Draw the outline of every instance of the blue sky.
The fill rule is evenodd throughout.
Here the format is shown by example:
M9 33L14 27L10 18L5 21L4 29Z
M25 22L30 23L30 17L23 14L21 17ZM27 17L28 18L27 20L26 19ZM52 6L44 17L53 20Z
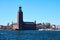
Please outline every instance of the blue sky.
M23 14L24 21L35 21L36 19L37 23L44 23L42 22L47 23L47 22L53 24L58 24L56 25L60 24L60 0L0 0L0 25L7 25L8 21L11 25L12 20L13 22L17 22L17 18L18 8L21 4L23 12L24 16Z

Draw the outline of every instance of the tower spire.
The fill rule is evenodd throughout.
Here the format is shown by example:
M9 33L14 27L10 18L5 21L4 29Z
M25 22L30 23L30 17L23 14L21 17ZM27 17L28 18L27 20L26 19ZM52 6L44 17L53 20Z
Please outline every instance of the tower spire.
M22 7L20 5L19 10L19 12L22 12Z

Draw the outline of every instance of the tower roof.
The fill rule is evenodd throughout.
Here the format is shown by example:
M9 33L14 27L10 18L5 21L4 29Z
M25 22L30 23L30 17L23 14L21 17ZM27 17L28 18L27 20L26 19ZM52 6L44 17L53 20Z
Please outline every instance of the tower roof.
M23 8L21 6L18 8Z
M19 12L22 12L22 7L20 5L19 10Z

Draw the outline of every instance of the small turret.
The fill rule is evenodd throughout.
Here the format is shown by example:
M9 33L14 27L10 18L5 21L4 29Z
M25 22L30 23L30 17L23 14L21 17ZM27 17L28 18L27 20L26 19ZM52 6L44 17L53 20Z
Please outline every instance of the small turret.
M8 28L9 27L9 23L7 23Z

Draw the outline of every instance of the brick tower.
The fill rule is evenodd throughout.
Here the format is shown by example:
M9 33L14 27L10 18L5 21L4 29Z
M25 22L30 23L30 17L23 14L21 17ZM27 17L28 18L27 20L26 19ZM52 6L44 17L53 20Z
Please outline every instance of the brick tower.
M20 5L18 13L18 24L19 30L21 30L23 26L23 16L22 7Z

